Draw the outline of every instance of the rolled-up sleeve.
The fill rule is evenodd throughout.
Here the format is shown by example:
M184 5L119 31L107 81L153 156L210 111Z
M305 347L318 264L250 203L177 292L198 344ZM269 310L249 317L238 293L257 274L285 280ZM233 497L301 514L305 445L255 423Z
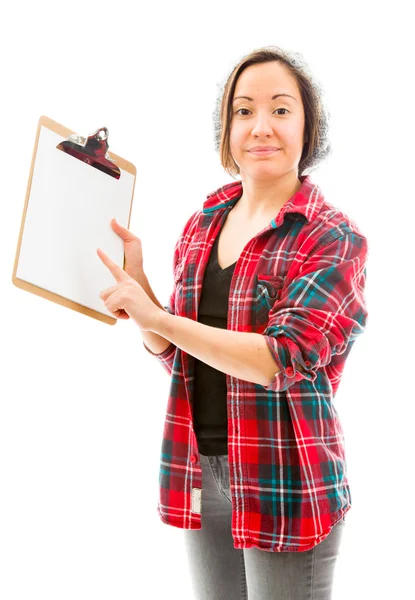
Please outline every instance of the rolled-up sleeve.
M314 252L302 266L297 276L285 286L269 313L269 320L264 334L269 349L279 370L268 386L262 386L265 390L282 391L302 379L316 380L318 368L328 364L334 354L342 354L351 343L365 330L368 314L364 292L365 288L368 245L366 236L350 231Z
M168 300L167 306L162 307L172 315L176 315L176 296L177 284L180 272L183 266L183 247L187 236L192 225L195 221L195 217L198 215L199 211L197 211L192 214L183 227L177 240L174 248L172 265L173 275L173 288ZM167 372L170 376L172 373L177 346L175 344L171 343L162 353L156 354L149 349L143 341L143 345L147 352L148 352L156 358Z
M162 352L157 354L150 350L143 341L143 345L147 352L154 356L160 363L169 375L172 374L174 359L175 358L176 346L174 343L170 343L168 347ZM168 304L163 308L173 315L175 314L176 283L176 279L175 275L179 258L178 242L177 242L174 250L173 267L173 277L174 281L173 285L173 289L169 297Z
M156 357L170 376L172 374L173 366L174 359L176 350L176 345L172 343L161 353L156 354L151 351L143 342L144 348L151 354Z

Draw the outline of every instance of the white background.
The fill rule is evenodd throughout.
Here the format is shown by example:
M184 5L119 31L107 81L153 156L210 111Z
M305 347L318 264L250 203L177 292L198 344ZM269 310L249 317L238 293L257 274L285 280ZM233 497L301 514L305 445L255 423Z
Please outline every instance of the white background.
M145 271L160 302L165 306L173 285L172 268L173 247L184 223L212 190L231 181L214 150L212 117L218 84L244 53L269 44L301 52L324 87L331 115L333 154L326 165L311 174L328 200L352 217L369 240L366 293L369 311L368 327L351 352L335 402L344 428L352 502L337 563L333 599L410 597L412 582L414 496L411 437L413 404L413 216L414 100L411 88L415 49L408 3L348 2L294 2L160 2L140 7L138 2L74 2L62 4L43 2L8 5L2 14L0 44L2 60L1 95L0 193L2 233L0 237L2 342L0 409L0 600L75 599L192 598L181 530L161 523L157 514L159 456L169 385L168 373L143 349L140 331L132 320L120 321L112 327L12 286L13 269L38 119L43 114L84 135L108 126L110 150L134 163L138 170L130 229L142 239Z

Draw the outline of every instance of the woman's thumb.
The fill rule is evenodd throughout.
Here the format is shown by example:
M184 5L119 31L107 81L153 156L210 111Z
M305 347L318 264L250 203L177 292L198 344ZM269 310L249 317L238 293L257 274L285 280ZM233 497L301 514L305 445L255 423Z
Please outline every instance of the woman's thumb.
M126 241L131 241L138 238L132 232L118 223L114 217L111 221L112 226L115 226L115 230L116 229L118 234Z

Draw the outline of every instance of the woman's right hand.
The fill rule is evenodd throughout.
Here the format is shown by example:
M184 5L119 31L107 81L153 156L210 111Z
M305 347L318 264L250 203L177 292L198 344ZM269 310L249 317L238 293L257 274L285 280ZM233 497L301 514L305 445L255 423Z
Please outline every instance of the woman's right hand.
M140 277L142 277L144 273L143 266L143 259L141 241L140 239L127 229L122 226L113 218L111 221L111 225L113 229L124 241L124 248L125 260L124 269L127 274L134 279L139 282Z

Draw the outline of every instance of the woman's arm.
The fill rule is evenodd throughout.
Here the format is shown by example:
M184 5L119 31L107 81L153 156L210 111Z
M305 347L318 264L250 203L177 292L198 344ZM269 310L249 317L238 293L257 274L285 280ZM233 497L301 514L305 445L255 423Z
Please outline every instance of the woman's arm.
M172 343L157 333L140 329L144 344L150 352L156 355L164 352ZM136 279L153 302L159 307L167 312L158 300L154 293L143 270Z

